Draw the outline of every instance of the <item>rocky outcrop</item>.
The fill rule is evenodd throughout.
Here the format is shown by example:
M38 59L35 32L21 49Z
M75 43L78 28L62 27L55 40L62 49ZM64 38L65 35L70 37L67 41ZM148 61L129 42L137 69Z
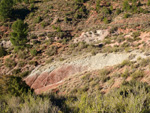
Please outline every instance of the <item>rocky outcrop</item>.
M94 30L96 31L83 32L80 37L74 39L74 43L81 42L91 43L99 41L101 41L106 37L109 35L109 30Z
M87 71L91 71L104 68L104 67L108 66L112 66L118 64L127 59L131 57L130 56L134 54L134 58L132 58L132 60L136 60L139 57L147 57L143 54L145 53L141 53L138 51L132 51L134 52L126 53L110 53L108 54L100 53L94 56L88 55L79 56L72 58L66 60L62 62L58 61L44 66L40 66L38 67L34 70L32 72L25 80L28 85L35 90L36 93L39 94L43 92L45 92L58 86L62 84L65 79L66 78L75 74L81 73Z

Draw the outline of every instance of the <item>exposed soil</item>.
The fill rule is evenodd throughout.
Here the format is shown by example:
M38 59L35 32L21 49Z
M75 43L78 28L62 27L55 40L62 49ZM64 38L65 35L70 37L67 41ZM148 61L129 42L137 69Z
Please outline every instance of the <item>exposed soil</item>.
M135 60L139 57L143 57L142 58L148 57L142 53L138 52L140 51L132 51L134 52L126 53L112 53L106 54L100 53L94 56L88 55L83 55L68 59L62 62L58 61L44 66L38 67L34 70L32 72L28 77L24 79L29 86L32 86L30 87L36 90L34 91L38 94L49 90L55 88L61 84L63 84L63 80L66 78L75 74L81 73L87 71L91 71L99 69L101 69L107 66L111 66L119 64L123 61L129 58L130 55L134 54L136 56L131 60ZM116 84L112 87L117 87L118 85L117 81Z

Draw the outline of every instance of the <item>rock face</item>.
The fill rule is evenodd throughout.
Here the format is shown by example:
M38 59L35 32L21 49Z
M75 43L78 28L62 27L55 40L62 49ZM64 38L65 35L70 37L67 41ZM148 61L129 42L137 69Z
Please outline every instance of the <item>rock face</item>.
M33 75L35 76L30 76L26 78L27 84L31 86L31 88L36 89L47 86L48 85L56 83L62 80L66 77L70 75L72 75L76 73L76 72L80 72L81 67L80 69L80 67L75 67L72 65L66 65L64 66L63 66L57 69L55 69L51 72L44 72L38 75L39 74Z
M5 47L3 48L8 48L12 46L11 42L9 41L2 40L4 41L0 42L0 46Z
M48 64L44 66L40 66L38 67L34 70L32 72L28 77L24 79L29 86L34 89L37 94L39 94L47 91L51 89L55 88L61 84L63 84L64 79L75 74L81 73L87 71L91 71L104 68L104 67L108 66L112 66L118 64L127 59L131 57L128 57L134 54L135 57L131 60L135 60L139 57L143 57L142 58L146 57L144 54L137 51L134 51L130 53L110 53L108 54L100 53L94 56L88 55L84 56L80 56L73 58L68 59L62 62L59 61Z
M75 39L74 40L75 43L80 42L81 42L91 43L103 40L105 37L109 35L109 30L96 30L93 32L94 31L87 32L83 32L80 37L79 37Z
M72 65L66 65L64 66L63 66L57 69L55 69L51 72L50 73L48 72L44 72L38 75L37 74L32 76L30 76L26 78L26 83L32 88L36 90L34 91L38 94L42 92L46 91L50 88L49 87L53 85L53 87L59 83L57 82L63 81L63 79L78 72L80 72L82 67L75 67ZM84 68L83 70L85 70Z

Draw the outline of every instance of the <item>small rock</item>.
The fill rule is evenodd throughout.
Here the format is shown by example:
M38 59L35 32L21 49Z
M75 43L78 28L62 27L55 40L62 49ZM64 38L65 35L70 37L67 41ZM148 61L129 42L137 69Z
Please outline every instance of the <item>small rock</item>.
M7 41L3 40L0 44L0 46L4 47L5 48L10 48L12 45L11 41Z

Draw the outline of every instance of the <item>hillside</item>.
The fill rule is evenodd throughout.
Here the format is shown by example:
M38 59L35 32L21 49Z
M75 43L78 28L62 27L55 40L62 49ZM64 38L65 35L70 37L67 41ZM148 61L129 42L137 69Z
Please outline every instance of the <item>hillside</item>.
M0 112L17 113L100 113L150 113L150 108L150 40L150 0L7 0L9 1L0 0Z

